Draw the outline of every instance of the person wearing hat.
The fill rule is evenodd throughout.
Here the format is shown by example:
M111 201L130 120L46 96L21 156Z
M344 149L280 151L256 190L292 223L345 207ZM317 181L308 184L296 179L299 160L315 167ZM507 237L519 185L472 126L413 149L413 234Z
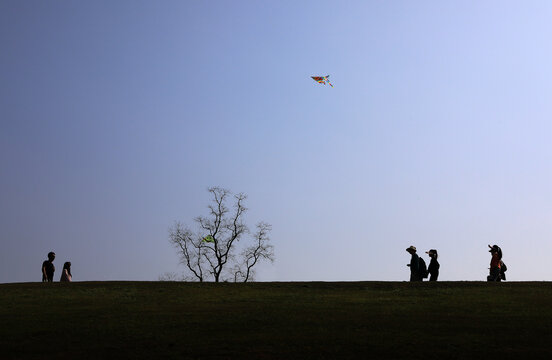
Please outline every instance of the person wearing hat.
M437 281L439 275L439 271L440 265L437 260L438 256L437 250L433 249L430 250L425 253L428 254L431 259L430 263L428 267L428 271L430 275L430 277L429 281Z
M408 267L410 267L410 281L423 281L422 275L420 274L419 269L419 257L416 253L416 247L412 246L411 246L405 250L411 254L411 259L410 264L407 264Z
M501 281L501 266L502 252L499 246L495 245L487 245L490 249L489 251L491 254L490 270L490 274L487 278L488 281Z
M42 265L42 282L53 282L53 280L55 269L53 262L55 258L55 253L53 252L49 252L47 256L48 256L48 260L44 261Z

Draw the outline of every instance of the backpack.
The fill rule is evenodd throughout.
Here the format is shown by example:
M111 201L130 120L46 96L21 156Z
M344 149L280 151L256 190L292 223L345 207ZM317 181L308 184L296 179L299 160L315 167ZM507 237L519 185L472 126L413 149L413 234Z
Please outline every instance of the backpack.
M501 268L500 271L500 276L502 280L506 280L505 272L507 271L507 267L505 263L501 260L500 263Z
M422 278L428 278L428 272L426 264L423 258L419 257L419 273Z

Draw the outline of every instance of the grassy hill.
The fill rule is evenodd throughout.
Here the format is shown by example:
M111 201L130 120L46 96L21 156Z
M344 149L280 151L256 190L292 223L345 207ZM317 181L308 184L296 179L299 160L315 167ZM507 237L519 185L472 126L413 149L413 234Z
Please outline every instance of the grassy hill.
M401 283L394 282L268 283L233 284L157 282L83 282L70 284L52 283L0 284L0 358L5 359L156 359L160 358L193 359L363 359L402 358L425 359L472 359L476 358L519 359L552 358L552 283L496 283L474 282Z

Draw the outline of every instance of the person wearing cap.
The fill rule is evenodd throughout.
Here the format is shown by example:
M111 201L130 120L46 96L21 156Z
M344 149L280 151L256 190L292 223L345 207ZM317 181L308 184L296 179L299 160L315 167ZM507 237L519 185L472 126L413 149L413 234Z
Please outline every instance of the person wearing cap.
M501 266L502 252L499 246L495 245L487 245L490 249L489 251L491 254L490 270L490 274L487 278L488 281L501 281L500 272L501 274Z
M428 273L430 274L430 278L429 281L437 281L439 275L439 271L440 265L437 260L438 256L437 250L433 249L430 250L425 253L428 254L431 259L430 263L428 267Z
M423 281L423 279L419 271L419 257L416 253L416 247L412 246L411 246L405 250L411 254L411 259L410 264L407 264L408 267L410 267L410 281Z
M53 280L55 269L53 262L55 258L55 253L53 252L49 252L47 256L48 256L48 260L44 261L42 265L42 282L53 282Z

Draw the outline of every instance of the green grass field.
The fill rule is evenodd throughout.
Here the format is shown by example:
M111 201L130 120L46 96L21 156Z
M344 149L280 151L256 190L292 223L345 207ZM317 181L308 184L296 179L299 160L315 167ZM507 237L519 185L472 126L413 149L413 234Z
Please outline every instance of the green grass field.
M513 359L552 358L552 283L536 283L437 282L433 283L365 282L264 283L233 284L158 282L83 282L67 284L22 283L0 285L0 359L161 359L165 358L184 359L380 359L385 358L444 359L504 358Z

